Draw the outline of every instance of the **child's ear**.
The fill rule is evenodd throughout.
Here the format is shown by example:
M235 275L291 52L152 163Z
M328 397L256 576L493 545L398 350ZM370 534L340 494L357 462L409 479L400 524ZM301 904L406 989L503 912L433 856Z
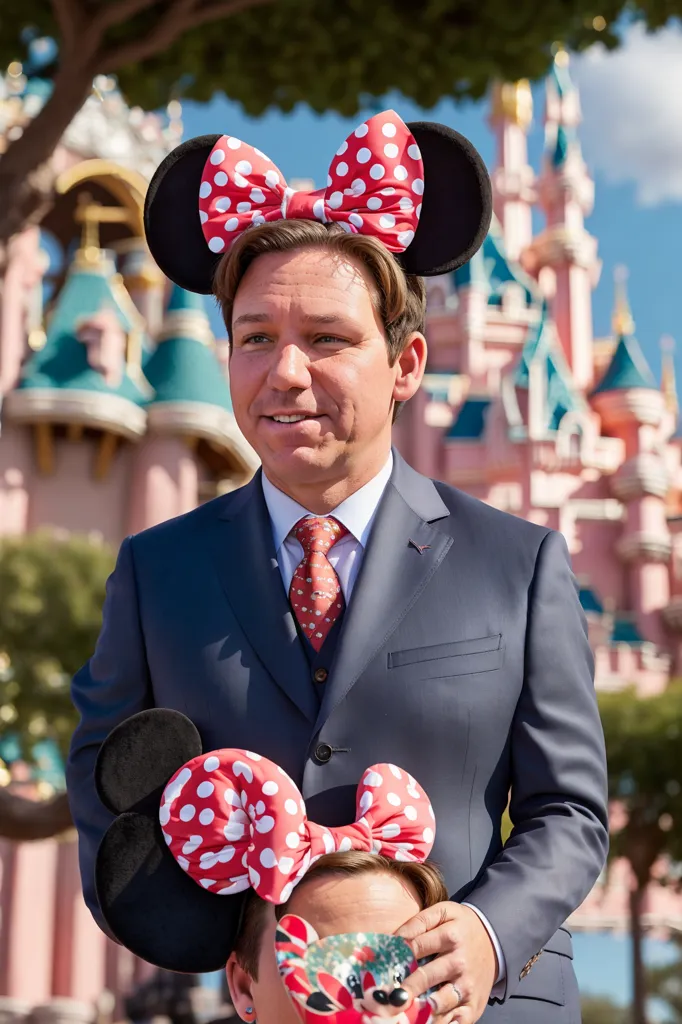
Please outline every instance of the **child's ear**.
M252 978L238 962L233 952L226 963L226 973L228 986L233 1005L240 1018L245 1021L253 1021L253 1011L254 1003L252 989Z

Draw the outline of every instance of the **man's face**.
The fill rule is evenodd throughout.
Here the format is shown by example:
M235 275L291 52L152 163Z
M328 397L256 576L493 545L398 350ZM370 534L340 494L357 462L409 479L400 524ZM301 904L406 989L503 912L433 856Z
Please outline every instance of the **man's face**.
M360 265L317 249L262 255L253 262L239 285L233 308L232 344L229 372L234 413L241 431L259 455L267 476L276 486L300 500L307 490L322 493L342 479L352 479L356 489L377 473L385 463L390 446L393 401L406 401L419 388L427 354L422 335L417 335L394 366L390 367L385 333L372 301L372 280ZM304 416L298 422L277 422L275 415Z
M297 887L287 905L287 912L301 917L311 924L321 938L331 935L371 931L392 934L421 910L416 894L409 884L388 874L369 873L353 876L331 875L310 878ZM235 1007L244 1020L246 1006L252 1006L258 1024L300 1024L300 1020L284 988L278 972L274 949L276 925L274 909L268 905L266 922L262 935L257 982L228 964L228 978ZM249 993L244 992L243 983L248 984Z

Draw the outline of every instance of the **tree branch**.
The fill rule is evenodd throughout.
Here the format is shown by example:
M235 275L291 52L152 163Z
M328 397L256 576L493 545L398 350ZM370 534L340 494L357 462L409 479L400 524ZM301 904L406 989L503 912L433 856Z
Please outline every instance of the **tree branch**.
M172 44L181 35L189 29L264 5L275 2L277 0L222 0L202 9L196 10L196 0L180 0L168 8L166 15L147 36L123 44L103 52L99 60L100 73L111 73L127 65L137 63L153 56Z
M42 801L34 801L26 799L11 792L5 787L0 787L0 837L18 841L36 841L53 837L73 827L73 823L66 794L60 794L48 800Z
M92 20L88 33L95 37L100 39L109 27L121 24L128 19L157 4L160 0L115 0L102 7L100 11Z
M52 8L61 36L64 52L69 53L74 49L79 29L83 19L83 12L78 0L51 0Z
M196 11L191 21L186 27L194 27L218 20L224 16L231 16L246 10L266 5L277 0L223 0L223 2L216 2Z

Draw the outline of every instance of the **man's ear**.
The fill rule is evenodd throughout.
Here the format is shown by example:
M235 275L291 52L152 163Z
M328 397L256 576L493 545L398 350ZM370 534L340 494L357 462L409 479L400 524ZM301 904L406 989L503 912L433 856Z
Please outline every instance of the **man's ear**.
M233 952L226 963L226 973L228 986L233 1005L240 1018L245 1021L253 1020L253 1012L254 1002L252 990L253 981L251 977L238 962Z
M405 402L412 398L421 385L426 367L427 357L427 347L426 340L420 332L413 332L403 351L396 361L399 370L394 387L392 396L395 402Z

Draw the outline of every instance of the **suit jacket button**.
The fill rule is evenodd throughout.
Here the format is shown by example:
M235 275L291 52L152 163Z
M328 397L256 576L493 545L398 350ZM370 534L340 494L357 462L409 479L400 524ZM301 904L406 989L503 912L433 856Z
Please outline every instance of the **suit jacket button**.
M320 743L315 750L315 758L322 764L329 762L333 752L331 746L325 743Z
M315 670L313 677L315 682L320 684L326 682L328 675L328 669L321 667Z

